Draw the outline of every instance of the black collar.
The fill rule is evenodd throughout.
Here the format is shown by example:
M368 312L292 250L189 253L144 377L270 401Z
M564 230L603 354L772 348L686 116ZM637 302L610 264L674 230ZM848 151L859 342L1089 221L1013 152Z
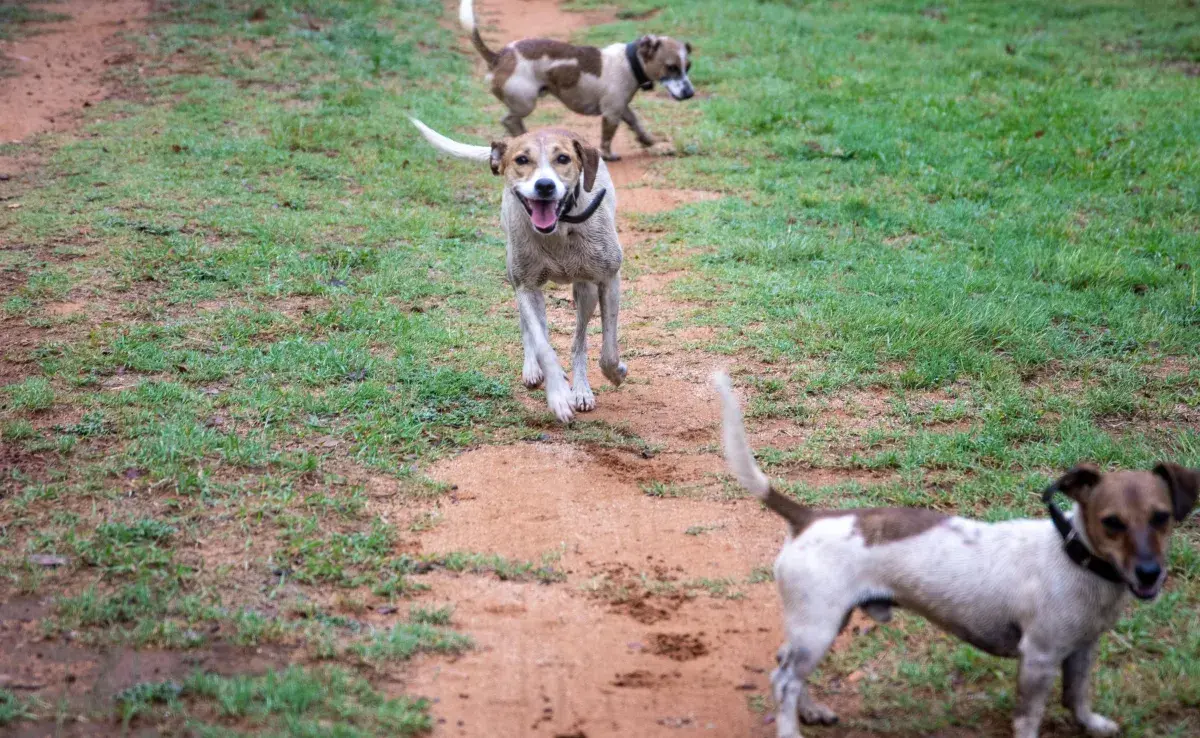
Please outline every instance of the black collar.
M638 41L627 43L625 48L626 56L630 64L632 72L641 90L652 90L654 82L648 78L646 74L637 52Z
M573 192L569 194L563 210L563 214L560 218L561 221L572 224L577 224L582 223L589 219L597 210L606 195L606 189L602 187L582 213L575 215L570 215L570 211L576 206L580 191L580 186L578 182Z
M1064 540L1064 551L1075 564L1110 582L1125 585L1125 580L1113 565L1095 556L1085 543L1080 539L1079 534L1073 524L1053 502L1053 494L1058 490L1057 483L1049 486L1042 495L1042 499L1058 532Z

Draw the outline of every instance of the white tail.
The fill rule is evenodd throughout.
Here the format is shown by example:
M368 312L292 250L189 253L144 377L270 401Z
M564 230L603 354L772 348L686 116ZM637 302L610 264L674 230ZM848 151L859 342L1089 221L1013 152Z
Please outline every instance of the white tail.
M742 413L737 400L733 393L729 376L724 371L718 371L713 376L714 383L721 394L723 426L723 442L726 461L741 485L757 497L766 500L771 490L768 478L761 472L746 438Z
M473 0L461 0L459 8L459 19L461 24L466 31L471 32L475 30L475 18L473 10Z
M416 119L411 117L409 119L432 145L439 150L455 157L475 161L488 162L491 157L491 148L487 146L482 146L460 143L438 133Z

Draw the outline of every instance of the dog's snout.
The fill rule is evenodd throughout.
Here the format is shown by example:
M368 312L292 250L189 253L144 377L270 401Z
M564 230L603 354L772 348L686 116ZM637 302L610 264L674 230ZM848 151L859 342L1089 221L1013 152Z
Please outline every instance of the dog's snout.
M689 85L685 87L680 96L680 100L685 100L689 99L694 96L694 90L692 86Z
M548 198L552 197L556 191L556 184L553 179L545 178L541 178L536 181L534 185L534 191L539 197Z
M1155 561L1144 561L1136 564L1134 572L1139 584L1143 586L1149 586L1155 584L1161 576L1162 570L1160 565Z

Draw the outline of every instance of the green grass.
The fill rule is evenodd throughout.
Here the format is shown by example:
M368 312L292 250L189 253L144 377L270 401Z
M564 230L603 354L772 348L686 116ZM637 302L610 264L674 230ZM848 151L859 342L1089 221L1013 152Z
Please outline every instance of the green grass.
M520 357L494 214L495 183L486 171L437 159L409 129L406 114L479 141L496 126L486 95L433 0L391 2L179 0L158 6L153 35L140 39L138 72L115 65L110 74L132 93L90 109L85 137L42 139L43 180L0 216L8 250L0 250L4 327L34 341L5 351L20 373L0 389L0 436L5 446L0 496L0 598L52 598L42 632L90 645L299 649L342 666L230 677L204 676L128 689L112 707L118 721L210 735L409 734L429 727L424 703L383 698L365 678L420 651L457 652L469 643L447 627L452 610L411 608L409 620L370 630L360 612L421 593L432 570L543 586L566 578L554 555L527 562L481 552L403 553L438 517L428 509L451 490L420 473L433 461L477 444L541 438L550 426L546 411L529 412L513 397ZM694 307L672 318L670 330L708 326L716 337L694 348L727 363L749 395L748 415L804 431L794 445L761 449L765 467L796 497L824 505L911 504L999 519L1038 512L1035 493L1057 472L1083 458L1111 466L1146 466L1162 457L1200 466L1199 154L1195 142L1200 23L1189 2L883 2L619 2L618 22L587 32L598 43L659 31L693 42L697 98L682 107L642 95L637 108L653 130L671 133L681 156L654 163L662 179L725 196L637 219L653 233L634 268L682 270L670 294ZM1013 668L943 639L917 618L900 618L823 666L821 686L862 667L860 729L902 735L1007 725ZM1170 591L1156 604L1133 608L1104 645L1096 682L1100 709L1122 716L1128 735L1183 735L1200 729L1200 534L1190 522L1172 545ZM562 442L652 456L666 449L623 424L587 421L560 432ZM771 577L759 567L742 580L631 581L649 593L733 597ZM407 528L375 509L379 477L416 516ZM0 723L49 710L0 690ZM652 481L641 490L651 497L702 496L699 487ZM0 36L32 17L25 4L0 5ZM47 309L65 299L87 307L68 319ZM29 554L62 555L63 567L32 566Z

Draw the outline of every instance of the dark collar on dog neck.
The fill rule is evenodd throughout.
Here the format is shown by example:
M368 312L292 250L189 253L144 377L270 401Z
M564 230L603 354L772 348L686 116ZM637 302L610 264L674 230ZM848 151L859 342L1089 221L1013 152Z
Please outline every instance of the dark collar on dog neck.
M574 191L568 197L568 201L565 206L560 220L567 223L574 224L582 223L589 219L597 210L606 195L606 188L601 188L583 212L577 215L570 215L570 211L577 205L581 185L577 184Z
M652 90L654 82L648 78L646 74L637 52L638 41L627 43L625 48L626 56L629 62L636 81L640 89L645 90Z
M1125 584L1125 580L1113 565L1095 556L1088 546L1082 541L1075 526L1053 502L1053 495L1058 489L1057 483L1049 486L1042 495L1042 501L1047 507L1051 518L1058 532L1064 541L1064 552L1077 565L1112 583Z

